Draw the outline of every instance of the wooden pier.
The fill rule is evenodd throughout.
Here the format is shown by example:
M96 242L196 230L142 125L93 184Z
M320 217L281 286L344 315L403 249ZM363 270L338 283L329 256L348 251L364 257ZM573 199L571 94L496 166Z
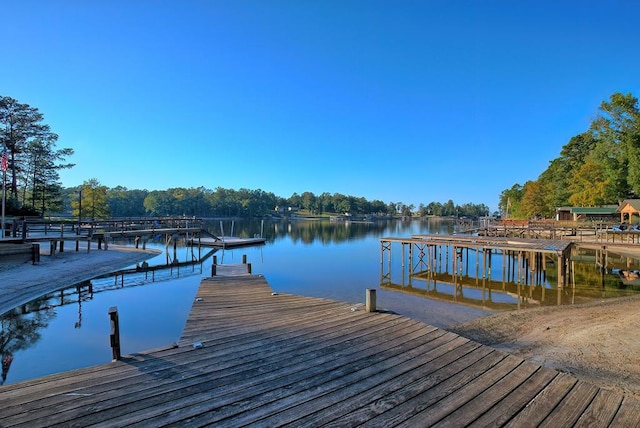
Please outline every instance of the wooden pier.
M433 274L444 271L450 272L454 281L456 276L472 273L469 264L469 255L474 254L475 275L476 279L492 279L492 258L497 254L502 257L502 279L510 278L513 282L531 284L539 283L546 276L547 260L551 259L557 268L557 285L559 289L566 285L570 274L570 256L573 245L573 241L510 238L442 235L416 235L409 238L399 238L393 237L381 238L381 283L391 282L392 265L394 244L399 244L401 248L401 268L404 276L407 263L409 278L419 275Z
M181 337L174 346L133 354L107 364L57 374L0 387L0 427L26 426L222 426L385 426L544 426L627 427L640 425L640 401L596 386L562 373L539 366L449 332L392 313L367 311L364 306L274 292L262 276L247 274L243 267L227 272L220 265L217 276L202 281Z
M266 243L266 239L261 237L245 238L225 236L225 237L208 238L206 237L202 238L200 237L189 240L189 245L193 246L212 247L212 248L227 249L242 247L262 245Z

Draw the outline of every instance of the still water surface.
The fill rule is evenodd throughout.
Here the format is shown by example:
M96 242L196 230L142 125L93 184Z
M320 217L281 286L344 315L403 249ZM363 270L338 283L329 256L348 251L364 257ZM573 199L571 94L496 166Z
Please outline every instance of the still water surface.
M156 274L154 282L143 274L114 278L102 278L91 280L92 292L85 286L78 288L72 283L67 290L49 295L2 316L2 334L0 346L3 362L2 383L6 384L62 371L109 362L110 358L108 308L117 306L120 320L122 353L126 354L168 346L177 341L183 328L201 279L210 275L212 260L210 256L199 265ZM455 304L426 298L434 294L427 282L414 281L411 288L401 286L399 291L381 286L381 237L408 237L414 234L453 234L453 223L440 221L387 221L372 223L314 221L239 221L211 222L208 227L212 233L248 237L261 233L267 240L266 245L215 252L219 263L241 263L245 254L254 274L263 274L274 291L355 303L364 302L365 288L378 288L378 305L439 327L445 327L492 313L483 300L483 293L474 289L465 289L466 296L476 301L476 306ZM162 254L148 261L151 266L166 263L167 257L174 257L172 249L166 254L163 238L159 237L158 242L147 245L163 250ZM175 254L180 262L189 260L193 251L181 245ZM453 295L461 292L455 286L439 283L437 292ZM624 289L612 270L607 281L607 289ZM597 275L591 279L580 277L585 286L597 289L603 284ZM494 299L514 299L508 293L502 296L496 293ZM596 270L587 261L587 273ZM543 287L554 287L547 283Z

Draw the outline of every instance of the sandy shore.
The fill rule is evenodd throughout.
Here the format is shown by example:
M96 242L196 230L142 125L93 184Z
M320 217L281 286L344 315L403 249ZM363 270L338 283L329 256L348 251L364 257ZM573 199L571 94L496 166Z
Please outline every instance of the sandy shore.
M129 247L110 245L108 250L98 250L95 246L89 253L85 251L66 251L51 258L45 245L41 245L41 258L39 264L23 263L0 263L0 314L1 314L41 296L52 292L146 260L158 254L158 250L137 250Z
M598 386L632 395L640 398L640 295L626 298L602 300L573 306L547 307L508 312L481 318L448 329L476 341L510 353L547 367L568 373Z

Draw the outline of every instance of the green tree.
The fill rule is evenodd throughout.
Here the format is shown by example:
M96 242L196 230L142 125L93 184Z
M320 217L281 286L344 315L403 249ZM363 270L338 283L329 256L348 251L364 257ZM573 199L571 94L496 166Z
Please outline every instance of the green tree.
M109 189L108 188L106 197L110 212L115 217L138 217L147 215L144 205L144 201L149 192L145 190L134 189L130 190L122 186L116 186L115 188Z
M345 195L338 193L333 193L333 199L336 212L342 214L348 214L352 212L352 209L350 199Z
M20 103L16 100L10 97L0 96L0 137L3 147L0 146L0 151L6 148L9 159L10 193L13 198L17 200L19 195L18 186L18 180L24 169L22 156L30 141L34 139L39 139L43 140L52 139L52 134L48 125L42 123L43 119L43 115L37 109L26 104Z
M640 113L638 109L638 100L630 94L613 93L609 100L602 103L597 116L592 123L590 130L593 136L598 142L595 160L602 163L607 178L613 188L609 193L613 193L615 199L623 199L631 194L640 195Z
M453 200L449 199L442 207L442 214L440 215L447 216L454 216L460 213L456 211L456 207Z
M158 216L166 216L174 213L174 198L166 191L151 191L145 198L143 204L146 211L149 215Z
M317 197L311 192L306 191L302 193L301 198L302 208L307 210L311 213L316 213L318 210Z
M520 211L520 206L524 193L524 189L522 185L516 183L509 189L503 191L500 196L499 201L499 208L502 215L506 218L523 218L524 216Z
M59 170L73 167L73 164L60 163L73 154L73 149L68 148L56 150L55 145L58 136L52 133L43 139L35 139L29 142L24 152L25 165L22 204L26 204L27 198L30 194L31 206L39 210L44 217L46 211L53 212L58 211L62 205L59 177Z
M81 203L78 201L73 201L72 204L73 210L72 215L77 216L80 218L89 218L93 221L100 219L105 219L111 216L107 200L107 187L100 184L98 180L94 178L87 181L85 181L79 190Z

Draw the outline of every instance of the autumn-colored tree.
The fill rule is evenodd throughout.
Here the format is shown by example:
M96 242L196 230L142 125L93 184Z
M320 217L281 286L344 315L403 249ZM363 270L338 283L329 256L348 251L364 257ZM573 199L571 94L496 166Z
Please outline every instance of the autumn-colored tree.
M589 159L575 172L569 189L571 193L568 201L575 206L595 206L607 204L610 198L607 191L611 184L610 180L607 176L602 165L591 159Z
M529 218L541 216L546 217L548 216L547 207L545 203L545 192L542 184L538 181L529 181L524 185L522 197L519 209L519 213L525 217Z

